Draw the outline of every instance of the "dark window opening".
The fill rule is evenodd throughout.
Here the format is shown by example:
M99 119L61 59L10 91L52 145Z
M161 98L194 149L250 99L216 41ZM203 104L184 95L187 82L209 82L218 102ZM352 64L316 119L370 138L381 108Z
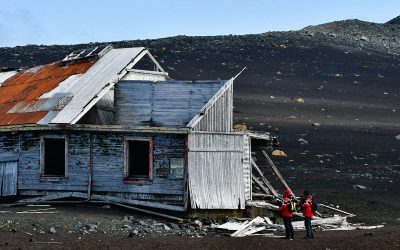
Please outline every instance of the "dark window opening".
M44 169L43 174L47 176L65 176L65 138L44 138Z
M151 173L150 150L150 141L142 140L133 140L128 142L128 147L127 168L128 166L127 173L127 177L134 179L151 179Z
M157 69L156 65L154 63L147 54L140 60L135 64L133 68L135 69L151 71L156 71Z

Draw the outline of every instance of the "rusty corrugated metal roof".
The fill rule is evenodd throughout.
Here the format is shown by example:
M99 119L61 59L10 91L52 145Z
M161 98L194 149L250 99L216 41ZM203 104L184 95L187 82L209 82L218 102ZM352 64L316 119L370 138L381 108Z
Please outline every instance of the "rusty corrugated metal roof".
M36 123L52 110L55 109L60 110L59 102L66 104L65 98L59 98L59 100L53 100L39 99L40 96L54 89L63 81L72 75L85 73L95 62L94 60L86 60L65 66L62 62L58 62L26 70L18 73L3 82L0 88L0 125L32 124Z

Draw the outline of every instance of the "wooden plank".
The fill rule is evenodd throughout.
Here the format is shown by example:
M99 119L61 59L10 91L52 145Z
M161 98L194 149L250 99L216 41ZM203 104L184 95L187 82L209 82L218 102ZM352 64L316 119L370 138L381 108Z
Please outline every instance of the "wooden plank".
M264 186L263 182L259 180L258 180L253 174L252 179L267 195L271 194L270 190Z
M262 149L262 154L267 161L269 165L273 171L275 175L283 186L284 186L285 189L290 189L290 188L286 182L277 168L266 152L263 150ZM293 196L294 194L292 190Z
M260 169L252 159L251 161L251 165L252 163L253 168L260 177L261 179L270 191L275 197L277 197L279 196L277 192L266 178Z
M352 214L342 210L326 205L322 204L318 204L318 206L324 207L328 209L330 209L334 211L341 212L341 213L354 217L352 216L357 216L354 214Z
M255 197L260 197L271 198L275 198L275 196L273 195L264 194L260 193L254 193L253 191L252 196Z
M255 218L249 222L248 223L244 223L243 227L242 227L238 230L232 234L230 235L233 237L240 237L241 234L248 228L254 225L254 224L258 224L264 221L264 219L260 217L257 217Z
M0 162L0 196L2 196L2 185L4 173L5 163L6 162L2 163L4 162Z
M173 216L157 212L151 211L144 209L130 206L118 203L110 203L110 204L121 207L133 210L135 211L144 213L157 216L160 217L172 220L182 222L183 220L184 219Z
M136 200L132 200L114 197L109 196L97 195L93 194L91 198L93 200L99 200L113 202L118 203L122 203L141 206L157 208L175 211L185 211L185 208L183 207L165 204L164 203L149 201Z
M37 203L54 200L63 198L72 197L72 192L60 192L56 193L44 196L31 198L20 200L16 202L18 203Z
M2 196L13 196L17 194L17 162L4 162L3 165L2 189Z

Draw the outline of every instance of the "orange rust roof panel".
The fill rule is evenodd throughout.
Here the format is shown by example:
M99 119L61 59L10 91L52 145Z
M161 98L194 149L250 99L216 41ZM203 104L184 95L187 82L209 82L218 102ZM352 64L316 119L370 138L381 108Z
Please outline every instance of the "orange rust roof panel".
M40 96L56 88L63 81L72 75L85 73L96 61L84 61L81 62L65 66L60 62L54 63L31 69L20 72L3 82L2 86L0 86L0 125L32 124L36 123L46 115L50 111L23 112L7 113L16 105L20 102L33 101L38 100Z

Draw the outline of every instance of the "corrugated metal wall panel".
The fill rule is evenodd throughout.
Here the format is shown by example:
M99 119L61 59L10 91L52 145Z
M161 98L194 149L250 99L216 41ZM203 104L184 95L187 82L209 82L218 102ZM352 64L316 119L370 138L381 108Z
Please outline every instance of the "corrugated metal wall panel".
M205 113L199 122L193 127L193 131L200 131L221 132L232 132L233 123L232 125L233 117L233 83L213 104Z
M238 134L222 134L200 133L191 133L188 138L188 173L190 200L192 209L245 209L245 196L243 166L244 135Z
M247 135L243 137L244 141L243 162L244 183L245 193L245 197L246 201L248 201L252 199L252 180L251 176L252 176L251 155L251 138Z
M117 81L116 77L131 61L134 58L144 49L142 48L126 48L122 49L113 49L107 53L102 57L83 75L74 79L69 79L72 84L70 88L67 88L74 93L72 99L59 113L50 123L71 123L82 112L86 105L104 89L109 86L111 82ZM61 91L66 91L64 84L60 90Z

